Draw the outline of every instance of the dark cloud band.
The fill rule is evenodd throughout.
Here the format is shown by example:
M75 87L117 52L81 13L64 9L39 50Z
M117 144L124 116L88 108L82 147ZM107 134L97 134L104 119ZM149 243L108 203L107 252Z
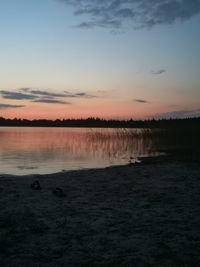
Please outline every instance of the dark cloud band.
M0 109L4 109L15 108L21 108L25 106L23 105L18 105L4 104L0 104Z
M31 101L34 102L41 103L50 104L72 104L70 102L60 101L62 100L50 99L39 99Z
M142 99L135 99L134 101L138 103L145 103L143 104L148 103L149 103L149 101Z
M20 100L29 100L37 98L37 96L30 94L29 94L18 92L9 91L1 90L0 92L3 98L7 99Z
M181 110L178 110L170 112L162 113L156 115L155 117L158 118L168 118L166 119L173 118L182 118L199 117L200 115L200 109L188 110L189 109L185 109Z
M165 69L161 69L159 70L155 70L157 71L153 70L152 69L151 74L158 75L165 73L167 71Z
M183 21L187 20L196 15L200 13L200 0L59 0L74 7L74 15L85 15L89 18L78 25L78 27L84 28L101 27L119 28L125 24L129 24L131 27L138 28L150 28L156 25L165 24L171 24L177 21Z
M97 97L97 96L89 94L85 92L73 93L66 91L65 91L61 93L56 93L37 89L25 88L21 88L15 91L1 90L0 89L0 93L2 97L2 98L6 99L15 100L29 100L33 102L45 103L49 103L66 104L70 104L72 103L63 100L63 99L70 98L93 98Z

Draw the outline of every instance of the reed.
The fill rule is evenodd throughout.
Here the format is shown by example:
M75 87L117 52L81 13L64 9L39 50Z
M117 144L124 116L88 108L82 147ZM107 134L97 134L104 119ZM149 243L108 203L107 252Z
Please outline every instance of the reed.
M111 139L117 142L127 142L131 145L135 142L141 141L141 142L149 144L151 143L151 151L164 152L178 159L191 160L200 160L200 127L194 126L186 126L174 125L173 127L157 128L151 128L133 129L129 128L107 129L89 129L87 136L89 141L93 142L100 141L104 143Z

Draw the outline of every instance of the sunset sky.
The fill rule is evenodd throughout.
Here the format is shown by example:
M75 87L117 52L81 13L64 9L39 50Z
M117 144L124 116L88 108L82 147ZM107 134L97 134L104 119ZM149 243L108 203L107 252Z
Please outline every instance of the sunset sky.
M59 118L78 118L93 117L125 119L132 118L137 119L167 117L183 117L200 116L200 0L0 0L0 117L37 119L42 118L54 119Z

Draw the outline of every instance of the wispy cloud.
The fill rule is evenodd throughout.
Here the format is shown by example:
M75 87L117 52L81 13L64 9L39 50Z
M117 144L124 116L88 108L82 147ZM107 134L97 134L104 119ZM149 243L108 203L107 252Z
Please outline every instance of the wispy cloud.
M0 109L4 109L15 108L21 108L26 106L23 105L17 105L5 104L1 104L0 102Z
M72 104L70 102L62 101L63 100L50 99L40 98L42 99L33 100L32 102L42 103L49 104Z
M87 22L83 22L75 26L77 28L89 29L92 28L96 27L109 28L120 28L121 24L122 23L118 20L102 20L98 21L93 21Z
M45 90L34 89L28 88L22 88L18 90L21 90L27 92L38 97L44 96L50 98L71 98L75 97L86 98L90 98L97 97L97 96L89 94L85 92L71 93L73 92L65 91L61 93L56 93Z
M70 98L93 98L100 97L95 95L94 95L83 92L74 93L67 91L62 92L58 93L52 92L45 90L36 89L28 88L21 88L15 91L4 90L0 90L0 95L1 93L2 98L6 99L19 100L29 100L35 102L48 103L52 103L69 104L69 102L63 101L63 99Z
M158 75L165 73L167 71L164 69L161 69L157 70L153 70L152 69L151 74Z
M73 93L66 91L65 92L65 97L74 98L96 98L97 96L96 95L92 95L84 92L77 93Z
M182 118L199 117L200 115L200 109L190 109L192 110L187 109L183 109L181 110L177 110L169 112L157 114L156 115L155 117L158 118Z
M64 94L60 93L61 94L57 93L54 93L46 91L40 90L35 90L28 88L23 88L19 90L25 90L33 95L39 96L54 97L65 97L67 96L63 93Z
M117 28L122 27L127 24L134 28L150 28L156 25L165 24L171 24L177 21L183 21L187 20L196 15L200 13L200 0L141 0L59 0L74 7L74 14L78 16L83 15L89 18L77 26L83 28L102 27Z
M37 98L37 96L30 94L29 94L18 92L11 91L1 90L0 92L2 96L2 98L6 99L21 100L29 100Z
M149 101L142 99L134 99L135 102L139 103L143 103L144 104L149 103Z

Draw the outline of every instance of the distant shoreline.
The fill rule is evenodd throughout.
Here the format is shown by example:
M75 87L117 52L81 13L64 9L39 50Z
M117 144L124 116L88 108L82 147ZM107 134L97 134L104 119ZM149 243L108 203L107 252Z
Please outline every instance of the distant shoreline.
M8 119L0 117L0 127L57 127L73 127L82 128L80 127L89 128L160 128L180 126L183 127L188 126L195 127L200 125L200 118L196 118L174 119L161 119L139 120L135 120L131 119L127 120L117 120L111 119L109 120L97 118L77 119L66 119L60 120L62 119L53 120L41 119L37 120L17 119Z

